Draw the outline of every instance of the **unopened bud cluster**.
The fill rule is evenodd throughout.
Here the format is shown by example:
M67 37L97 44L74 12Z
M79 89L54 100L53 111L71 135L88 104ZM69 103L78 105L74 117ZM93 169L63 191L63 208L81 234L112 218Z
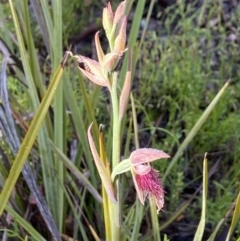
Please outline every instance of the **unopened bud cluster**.
M112 51L120 55L125 51L126 35L126 26L127 22L126 13L126 1L120 3L115 13L113 13L110 2L108 5L103 11L103 27L106 33L106 35L108 39L111 50Z
M111 91L111 80L109 80L109 72L112 72L116 67L119 61L123 54L126 50L125 46L126 44L126 27L127 23L126 10L126 1L123 1L118 7L114 14L110 3L108 3L107 7L103 11L103 27L106 33L110 48L111 53L104 54L99 38L99 31L95 35L95 42L97 53L98 58L98 62L84 56L78 55L73 56L80 62L84 64L84 68L78 67L84 75L93 82L98 85L108 87Z

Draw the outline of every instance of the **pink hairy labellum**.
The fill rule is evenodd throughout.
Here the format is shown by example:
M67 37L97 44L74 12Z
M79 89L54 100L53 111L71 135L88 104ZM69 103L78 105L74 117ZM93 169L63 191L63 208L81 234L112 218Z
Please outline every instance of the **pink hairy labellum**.
M154 200L157 207L157 213L163 208L164 204L164 193L163 186L158 174L158 171L154 169L150 166L150 162L163 158L169 158L170 156L162 151L154 149L148 148L142 148L135 151L130 155L131 169L132 174L135 187L140 201L143 205L147 197Z
M142 175L136 174L135 178L140 192L142 196L141 198L143 202L144 204L146 197L151 198L153 197L157 207L157 211L159 211L163 208L164 204L164 191L162 185L162 183L158 175L158 173L155 169L151 168L149 172L149 173Z

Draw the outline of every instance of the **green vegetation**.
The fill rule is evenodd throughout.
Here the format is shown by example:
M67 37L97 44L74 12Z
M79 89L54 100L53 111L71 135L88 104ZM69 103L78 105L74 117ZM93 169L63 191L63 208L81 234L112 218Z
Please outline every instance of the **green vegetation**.
M164 210L157 217L151 202L146 201L144 206L138 201L131 176L128 172L120 175L120 196L122 227L122 235L120 240L196 240L214 240L218 234L225 240L230 240L230 234L235 241L240 239L240 187L239 183L240 169L240 105L239 98L240 88L239 7L229 13L221 1L204 1L203 7L181 1L165 9L160 8L158 16L155 20L151 20L153 1L129 1L127 6L129 11L127 36L133 59L132 93L127 110L123 119L119 141L121 145L121 160L128 158L132 151L139 148L153 148L160 149L172 156L170 159L164 159L153 163L154 168L158 170L166 190ZM64 55L73 39L93 24L97 30L101 30L103 4L98 1L43 1L32 0L14 1L10 0L0 2L0 51L1 67L0 100L0 237L14 237L18 240L106 240L104 212L102 201L106 199L101 189L101 181L92 157L88 142L87 129L93 121L92 134L98 150L98 142L105 143L107 158L112 164L112 126L113 120L110 95L104 88L94 85L81 74L74 59ZM83 41L72 49L73 54L83 55L95 54L89 40ZM120 72L116 95L120 94L124 80L129 51L123 55L123 64L118 67ZM98 126L104 124L103 133L103 140L99 140ZM149 21L154 21L157 27L146 29ZM101 31L101 41L107 50L106 39ZM113 5L114 12L120 1L116 1ZM94 39L94 33L86 38ZM229 235L223 237L225 231Z

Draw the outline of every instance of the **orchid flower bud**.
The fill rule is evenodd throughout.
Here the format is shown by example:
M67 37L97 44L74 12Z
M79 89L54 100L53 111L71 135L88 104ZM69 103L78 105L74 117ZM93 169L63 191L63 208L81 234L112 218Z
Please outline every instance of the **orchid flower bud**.
M108 53L108 54L104 56L102 65L104 70L104 71L109 72L113 71L116 67L119 61L121 56L119 54L112 52L113 53Z
M132 54L130 49L129 48L128 55L128 62L127 71L125 77L124 84L121 92L119 104L119 117L121 121L127 108L128 101L130 93L131 87L131 80L132 62Z
M103 27L107 35L108 37L108 35L111 31L113 23L113 19L114 15L113 16L112 8L110 2L109 2L107 7L103 9L103 16L102 20L103 18L102 24L103 22Z
M119 32L119 30L121 27L123 20L123 19L126 15L126 1L122 1L116 10L114 14L113 24L111 28L111 32L108 32L107 35L110 46L110 49L113 50L115 44L115 39ZM121 39L124 37L120 36ZM125 23L123 24L127 25ZM126 25L125 27L126 30ZM122 50L123 51L124 47ZM122 33L121 35L123 35ZM123 34L123 31L122 32Z
M102 71L101 66L98 62L87 57L78 55L79 56L74 56L77 58L78 62L83 63L85 68L83 68L79 67L80 71L88 78L93 82L98 85L108 87L110 90L111 86L110 81L106 78Z
M114 17L113 23L116 24L120 23L119 22L122 18L122 17L126 15L126 1L124 1L120 3L115 12Z
M121 22L121 24L119 28L119 30L115 39L114 44L114 49L113 51L120 54L124 52L125 51L126 37L126 30L127 20L126 16L124 16Z

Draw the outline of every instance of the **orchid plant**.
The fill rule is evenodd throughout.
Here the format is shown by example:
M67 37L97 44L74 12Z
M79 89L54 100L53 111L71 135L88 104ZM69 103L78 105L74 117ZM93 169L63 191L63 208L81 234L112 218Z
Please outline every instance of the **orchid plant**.
M103 26L109 43L110 53L104 54L100 41L98 31L95 35L95 42L98 61L93 60L84 56L71 54L78 62L83 64L84 68L78 67L82 74L95 84L103 87L107 87L109 91L111 99L113 120L112 153L112 159L110 169L103 158L98 152L91 133L92 123L88 129L88 138L91 151L104 188L103 199L104 212L105 218L106 240L112 240L117 241L121 240L121 224L119 195L119 180L117 176L125 172L131 171L133 180L138 197L143 205L147 197L155 202L158 212L163 209L164 201L164 192L161 181L158 176L158 171L152 168L150 163L161 158L169 158L169 155L160 150L148 148L138 149L132 152L129 158L121 161L120 156L121 152L119 139L122 119L126 110L131 88L131 55L130 50L126 48L126 28L127 24L126 7L126 1L122 1L114 13L110 3L103 10ZM126 51L129 51L128 67L125 74L125 78L123 86L119 95L119 88L118 81L119 73L115 68Z

